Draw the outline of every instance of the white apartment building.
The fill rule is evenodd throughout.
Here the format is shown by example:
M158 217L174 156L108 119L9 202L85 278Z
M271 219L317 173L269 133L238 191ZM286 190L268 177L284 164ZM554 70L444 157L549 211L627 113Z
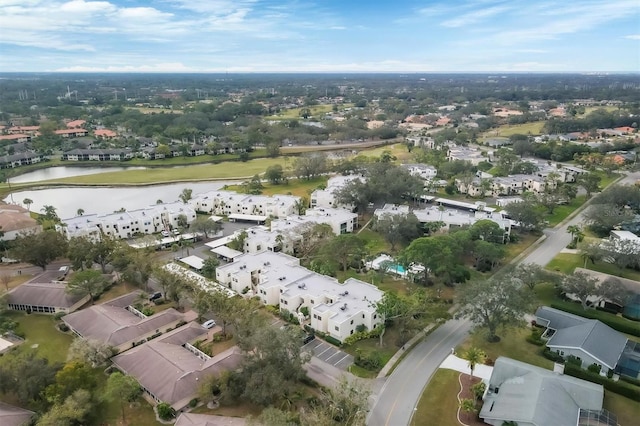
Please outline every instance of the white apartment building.
M345 209L316 208L307 210L303 216L289 216L284 219L272 220L270 229L265 226L255 226L246 230L247 235L244 241L243 252L248 253L259 253L263 251L281 251L287 253L292 253L296 243L301 237L301 229L318 224L328 224L336 235L353 232L357 228L358 222L358 215ZM241 231L236 231L233 236L237 237Z
M447 154L447 160L450 161L460 160L469 162L473 165L477 165L481 162L488 160L488 157L482 155L481 151L471 148L465 147L455 146L449 148Z
M335 198L335 192L342 188L350 182L356 179L365 179L360 175L349 175L345 176L340 175L329 178L325 189L317 189L312 192L310 199L310 207L314 207L333 208L340 207ZM352 209L352 206L342 206L347 208Z
M404 164L401 166L409 171L412 176L417 176L425 180L430 180L434 179L437 175L437 169L432 166L424 164Z
M461 193L467 194L474 197L481 196L489 196L493 197L515 195L525 192L530 192L539 193L543 192L548 185L556 185L558 182L549 182L539 175L533 175L520 174L516 175L511 175L503 177L497 177L489 179L489 185L483 189L482 179L476 178L468 182L463 179L455 179L456 189Z
M502 212L488 211L465 211L457 209L444 208L440 206L431 206L424 209L414 209L412 212L421 223L436 222L444 222L443 230L447 231L452 228L459 227L470 226L481 220L490 220L498 224L505 232L505 237L509 237L512 225L511 220L503 216ZM386 215L403 214L407 214L411 212L409 206L403 205L386 204L382 209L378 209L373 213L376 217L380 218Z
M277 195L271 196L242 194L232 191L218 190L199 194L189 200L189 204L194 210L210 214L227 216L231 214L238 214L255 215L280 218L297 213L299 204L301 201L301 197L286 195Z
M131 238L138 234L151 234L178 227L179 217L184 216L188 224L195 220L196 212L188 205L178 202L153 205L143 209L100 215L96 214L84 215L62 220L62 224L57 226L58 230L62 231L68 238L85 236L91 238L99 239L102 234L122 239Z
M376 312L375 305L383 296L383 292L374 286L356 279L351 278L341 284L334 278L315 273L299 265L299 259L281 253L264 252L257 254L246 254L236 258L234 262L220 267L216 271L216 278L222 285L249 296L258 295L264 304L279 305L280 309L302 316L300 309L306 307L309 311L311 328L328 334L341 341L356 332L358 326L364 325L369 331L381 323L381 319Z

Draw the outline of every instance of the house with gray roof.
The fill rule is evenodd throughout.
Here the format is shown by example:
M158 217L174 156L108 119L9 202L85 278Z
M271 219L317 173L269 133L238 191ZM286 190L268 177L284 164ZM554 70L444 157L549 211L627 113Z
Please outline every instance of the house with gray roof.
M176 327L179 323L193 320L198 316L193 311L183 314L172 308L147 316L132 306L141 300L141 292L137 291L65 316L63 320L74 333L82 338L100 341L113 347L117 353L130 349L138 344Z
M501 426L505 422L514 422L521 426L584 426L594 424L602 426L616 426L617 422L615 416L603 409L604 388L600 385L582 380L508 358L499 357L495 363L479 416L486 423L496 426Z
M17 287L8 293L7 300L9 309L37 313L55 314L61 312L72 313L91 300L89 295L82 297L68 293L66 283L58 281L50 281L40 280L38 277L33 280Z
M170 404L177 412L186 408L191 400L197 395L199 386L207 377L238 368L242 358L240 349L236 346L217 354L212 357L199 350L193 345L197 340L203 340L209 331L197 323L192 322L141 345L135 347L112 358L115 367L124 373L135 378L141 386L147 396L157 403L164 402Z
M582 367L586 368L593 364L601 366L601 374L606 375L609 370L616 372L621 370L617 367L621 360L631 356L635 350L635 341L630 346L627 337L599 321L582 317L549 307L543 306L536 311L536 323L546 328L542 337L547 339L546 347L564 357L572 356L581 362ZM637 369L635 373L627 374L637 378L638 373ZM640 369L640 362L637 368Z

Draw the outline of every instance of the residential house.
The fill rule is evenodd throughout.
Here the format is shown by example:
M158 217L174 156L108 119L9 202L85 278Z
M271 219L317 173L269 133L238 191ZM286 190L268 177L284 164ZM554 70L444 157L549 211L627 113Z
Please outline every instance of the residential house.
M572 356L581 362L582 367L586 368L594 364L601 367L600 375L607 375L609 371L630 376L637 379L640 375L640 344L630 340L625 336L599 321L582 317L549 307L543 306L536 311L536 323L544 327L545 331L542 336L546 341L546 347L564 357Z
M487 157L483 156L482 152L478 150L471 148L465 147L455 146L449 148L447 152L447 161L453 161L457 160L470 162L473 165L477 165L483 161L487 161Z
M96 340L107 344L115 349L117 354L175 328L180 324L194 320L198 317L193 311L183 314L172 308L147 316L132 306L141 301L142 292L136 291L119 297L98 305L94 305L90 307L64 316L63 320L70 330L80 337L89 340Z
M22 134L26 134L32 136L36 136L39 131L40 127L39 125L37 126L14 126L7 129L7 133L11 135Z
M69 129L74 129L81 128L87 123L85 122L87 121L78 119L79 120L73 120L66 123L66 127Z
M9 309L36 313L40 313L55 314L59 312L70 313L75 311L91 300L89 295L81 297L67 293L67 288L66 283L57 280L58 272L54 271L45 273L17 287L7 294L7 301Z
M197 349L193 344L198 340L202 340L207 336L208 330L196 323L192 322L150 341L135 347L112 358L114 366L126 374L135 378L141 386L147 396L157 403L164 402L170 404L175 411L181 411L187 408L191 400L197 396L199 390L199 386L207 377L238 368L242 357L240 349L235 346L212 357Z
M107 139L112 139L118 136L117 133L111 130L107 129L97 129L94 131L94 135L96 138Z
M479 416L486 424L500 426L510 421L520 426L586 426L590 425L609 426L617 426L616 416L603 409L604 391L602 385L592 383L508 358L499 357L495 362Z
M29 211L18 205L6 204L0 204L0 228L4 234L0 239L6 241L11 241L16 239L20 234L35 233L41 232L42 227L36 220L32 218Z
M55 130L54 133L64 138L83 137L87 135L88 131L84 129L80 128L67 128L69 129L65 129Z
M258 254L246 254L235 258L234 262L217 268L216 273L216 280L231 289L248 296L257 295L265 305L278 305L281 310L296 314L301 321L305 321L301 309L307 307L310 317L310 326L317 330L328 334L341 341L357 331L358 326L362 326L371 331L382 321L375 309L375 304L384 294L374 286L356 279L351 278L341 284L334 278L319 274L300 266L299 259L285 254L266 251Z
M121 149L74 149L63 153L61 159L65 161L124 161L133 158L134 155L131 149L127 148Z
M11 141L15 143L25 143L31 141L31 136L26 134L10 134L6 135L0 135L0 142L3 141Z
M192 156L201 156L206 154L206 150L204 146L196 144L193 144L189 149L189 155Z
M437 175L437 169L433 166L422 164L404 164L401 166L409 171L412 176L417 176L425 180L430 180L434 179Z
M181 202L168 203L158 204L142 209L100 215L92 214L63 219L57 229L65 234L69 238L77 236L86 236L92 238L99 238L102 234L119 238L131 238L139 234L153 234L164 230L168 231L177 228L182 217L186 218L187 223L194 222L197 213L188 205Z
M35 413L31 411L15 406L0 402L0 424L3 426L26 426L32 424L35 418Z
M212 214L228 216L233 214L261 216L281 218L297 213L301 201L301 197L286 195L277 195L271 196L242 194L232 191L219 190L198 194L189 201L189 205L196 211Z
M365 179L360 175L349 175L345 176L339 175L330 178L328 181L325 189L317 189L312 192L310 199L310 206L313 207L334 208L341 207L336 199L335 193L344 187L349 183L357 179ZM352 209L353 206L341 206Z
M47 160L46 156L42 154L30 152L24 152L22 153L18 153L1 157L0 158L0 169L5 169L18 167L28 165L34 164Z

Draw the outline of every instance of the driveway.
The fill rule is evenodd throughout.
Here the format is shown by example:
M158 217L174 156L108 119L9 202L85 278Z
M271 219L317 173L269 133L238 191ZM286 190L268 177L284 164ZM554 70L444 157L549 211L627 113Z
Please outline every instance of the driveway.
M310 352L315 357L322 361L339 369L346 371L353 362L354 359L352 355L346 353L331 345L316 338L302 347L302 351Z

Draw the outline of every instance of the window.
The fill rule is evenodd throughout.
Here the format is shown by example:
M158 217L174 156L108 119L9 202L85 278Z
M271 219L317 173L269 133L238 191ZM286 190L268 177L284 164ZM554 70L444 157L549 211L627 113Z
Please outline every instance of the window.
M352 336L354 332L353 328L350 332L350 333Z
M377 319L377 314L374 314L373 318L374 320Z
M335 331L339 331L339 326L335 326L334 329L335 327Z
M351 319L350 324L353 325L354 321L352 320Z

